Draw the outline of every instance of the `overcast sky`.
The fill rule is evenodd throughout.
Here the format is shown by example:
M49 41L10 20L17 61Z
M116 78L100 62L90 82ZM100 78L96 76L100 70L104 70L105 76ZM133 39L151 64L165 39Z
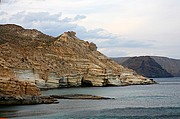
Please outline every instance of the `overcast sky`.
M0 24L12 23L20 25L26 28L34 28L39 30L45 33L53 36L57 36L68 30L77 32L77 36L81 39L96 43L99 51L110 57L116 57L135 56L148 55L165 56L180 59L180 0L1 0L0 9Z

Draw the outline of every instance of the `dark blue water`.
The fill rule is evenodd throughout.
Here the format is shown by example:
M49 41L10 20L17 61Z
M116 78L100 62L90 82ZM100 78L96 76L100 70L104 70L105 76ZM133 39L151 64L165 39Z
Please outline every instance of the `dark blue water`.
M83 119L141 119L180 119L180 78L160 78L155 80L160 84L150 85L140 85L121 87L101 87L83 88L79 88L57 89L53 90L43 91L43 95L58 94L62 95L65 94L90 94L109 97L115 98L115 100L59 100L60 104L46 104L40 105L20 106L0 107L1 115L17 119Z

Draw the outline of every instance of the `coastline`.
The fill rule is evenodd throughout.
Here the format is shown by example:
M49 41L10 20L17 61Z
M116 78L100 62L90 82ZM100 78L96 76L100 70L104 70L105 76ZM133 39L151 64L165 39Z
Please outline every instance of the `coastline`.
M87 100L85 99L92 100L99 100L110 99L114 99L114 98L98 96L94 95L84 94L79 94L63 95L57 95L41 96L42 95L36 96L26 95L20 96L8 95L0 94L0 106L5 106L22 105L27 105L44 104L55 104L60 102L56 99L76 99ZM89 88L87 87L63 87L58 88L40 88L41 91L45 91L58 89L73 88ZM131 85L123 85L121 86L103 86L106 87L118 87L129 86L133 86ZM133 84L136 85L152 85L152 84L148 84L144 83L146 84ZM157 82L153 81L155 82L154 84L157 84Z
M140 119L146 118L150 118L155 119L153 118L168 119L177 119L180 117L179 113L180 109L179 100L179 78L170 78L166 79L154 79L160 83L156 85L139 85L119 87L95 87L75 88L71 88L57 89L42 91L42 95L60 95L79 94L83 94L100 95L104 97L112 97L116 99L104 100L99 100L67 99L58 99L59 103L55 104L28 105L9 106L1 107L1 113L6 115L4 117L19 119L33 119L31 118L45 119L60 118L58 119L79 118L95 118L99 119L106 118L125 118L129 119L133 117Z

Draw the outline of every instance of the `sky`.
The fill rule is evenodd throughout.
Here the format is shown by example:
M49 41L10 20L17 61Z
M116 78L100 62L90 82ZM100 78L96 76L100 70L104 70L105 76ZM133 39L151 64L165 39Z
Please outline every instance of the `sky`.
M44 33L55 37L61 34L66 31L75 31L80 39L95 43L97 46L99 51L106 55L110 57L144 56L148 55L151 56L163 56L173 58L180 59L180 0L1 0L0 7L0 24L17 24L29 29L37 29Z

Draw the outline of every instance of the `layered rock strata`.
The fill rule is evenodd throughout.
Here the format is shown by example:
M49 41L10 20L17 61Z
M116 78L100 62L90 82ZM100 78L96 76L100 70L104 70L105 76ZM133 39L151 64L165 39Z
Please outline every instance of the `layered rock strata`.
M10 24L6 25L0 25L0 66L8 69L9 73L10 71L9 77L14 77L21 81L27 81L31 83L36 85L41 88L57 88L61 87L94 86L106 86L110 85L119 86L123 85L146 84L153 84L154 81L139 75L134 71L130 69L124 67L118 64L101 53L97 51L97 47L94 43L90 43L86 41L81 40L76 37L76 33L71 31L70 32L66 32L59 36L55 38L51 36L46 35L37 30L33 30L25 29L20 26Z
M41 95L40 90L34 83L27 81L21 81L17 79L12 71L6 67L4 67L0 66L0 105L18 105L41 104L47 104L56 103L57 101L57 100L51 97L49 97L39 96Z

